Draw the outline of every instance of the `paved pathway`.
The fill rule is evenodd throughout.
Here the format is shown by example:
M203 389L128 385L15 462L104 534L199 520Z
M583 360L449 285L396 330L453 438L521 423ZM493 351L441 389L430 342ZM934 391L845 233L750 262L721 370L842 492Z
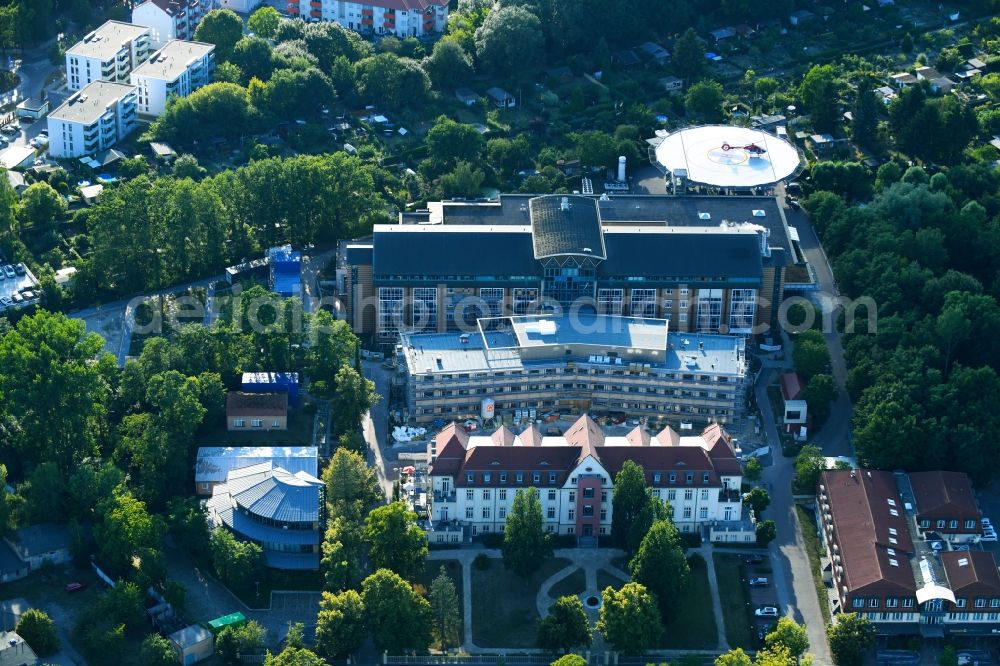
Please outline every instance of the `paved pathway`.
M490 652L478 647L473 643L472 624L472 589L471 568L473 560L480 554L485 554L493 559L502 557L501 551L494 549L462 549L460 550L431 550L428 555L428 560L456 560L462 565L463 595L462 603L463 611L463 636L462 649L468 653Z
M697 549L688 550L688 556L694 553L699 553L706 563L708 580L712 596L713 606L713 612L717 629L717 648L721 651L728 651L730 647L726 637L724 616L723 614L713 554L714 550L710 543L704 543Z

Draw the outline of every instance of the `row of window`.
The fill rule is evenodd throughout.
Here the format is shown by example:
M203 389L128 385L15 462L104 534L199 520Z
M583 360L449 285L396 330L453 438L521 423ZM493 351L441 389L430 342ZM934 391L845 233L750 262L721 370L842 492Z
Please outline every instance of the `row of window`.
M913 608L915 599L906 597L902 598L889 597L884 599L884 604L886 608L895 608L900 606L904 608ZM852 603L854 608L863 608L867 605L868 607L875 608L879 607L883 600L879 597L874 596L869 598L859 597L854 598ZM986 608L987 604L991 608L1000 608L1000 597L994 597L990 598L982 597L975 597L974 602L974 608ZM961 609L967 607L967 599L962 596L956 599L955 607Z
M946 520L944 519L937 519L935 523L937 529L946 529L946 524L949 529L958 529L959 525L959 520L955 519ZM964 529L977 529L977 523L975 519L967 519L964 523ZM930 529L932 520L928 519L922 519L920 522L921 529Z
M584 488L581 496L586 499L591 499L595 497L595 488ZM488 488L480 490L482 501L490 501L492 497L492 490ZM557 499L557 489L549 489L547 492L547 499L551 502ZM502 501L506 501L508 497L507 489L498 489L498 500ZM475 495L476 491L473 489L466 489L466 500L471 501L475 501ZM608 502L608 491L602 489L600 497L602 502ZM569 502L576 502L576 490L569 490ZM501 483L506 483L506 473L500 473ZM535 497L540 498L540 490L534 487ZM518 474L519 479L522 475ZM517 483L521 483L520 479Z
M480 481L484 484L490 484L493 480L493 472L482 472ZM542 473L538 471L532 472L532 483L537 485L541 483ZM515 483L519 485L524 483L524 472L516 472L514 476ZM557 472L548 472L548 484L552 485L557 483ZM504 484L508 482L508 472L499 472L497 477L500 483ZM467 484L476 484L475 472L468 472L466 475ZM577 481L577 477L571 477L571 484L575 485ZM601 483L605 484L609 481L604 477L601 477ZM589 491L592 497L593 488L589 488L584 491ZM575 496L571 494L571 502ZM487 495L484 499L490 499Z
M595 400L591 402L595 406L603 406L613 409L619 409L662 413L666 411L672 411L683 414L698 414L705 418L714 417L725 417L733 415L733 410L722 407L716 408L695 408L687 405L620 402L610 402ZM466 403L468 404L445 405L438 404L433 407L418 406L415 413L419 416L456 414L469 415L478 414L480 409L480 403ZM552 400L544 401L496 402L496 408L503 410L534 407L539 408L551 407L555 406L557 401Z
M431 375L424 375L422 381L439 381L477 379L500 379L507 378L516 379L526 375L530 376L545 375L599 375L622 376L635 374L625 369L608 369L601 367L593 367L580 360L581 367L577 368L560 365L555 367L535 368L528 368L524 370L507 372L503 371L489 372L483 371L472 373L443 373ZM660 372L656 369L651 369L648 373L665 380L708 383L733 383L738 379L730 376L686 373L678 373Z
M246 419L233 419L233 428L242 428L246 427ZM251 427L258 428L263 427L264 423L263 419L256 418L250 420ZM281 424L279 419L274 419L271 423L271 428L278 428Z

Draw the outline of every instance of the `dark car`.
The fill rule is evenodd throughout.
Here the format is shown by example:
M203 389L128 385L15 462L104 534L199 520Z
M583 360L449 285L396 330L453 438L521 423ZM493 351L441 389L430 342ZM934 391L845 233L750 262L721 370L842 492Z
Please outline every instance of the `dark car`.
M749 582L750 587L764 587L768 586L769 582L768 577L758 577L752 578Z
M748 564L760 564L764 562L763 556L759 555L747 555L745 558L745 562Z
M72 582L66 585L65 590L67 593L71 593L79 591L87 587L87 584L83 582Z

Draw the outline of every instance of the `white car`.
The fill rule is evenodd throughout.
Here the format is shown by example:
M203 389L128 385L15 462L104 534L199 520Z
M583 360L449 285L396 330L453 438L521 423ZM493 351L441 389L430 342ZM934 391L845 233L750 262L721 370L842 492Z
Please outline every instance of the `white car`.
M984 542L997 542L998 540L997 534L994 532L984 535L979 539Z
M777 608L768 606L769 607L762 607L755 610L755 617L778 617L779 613Z

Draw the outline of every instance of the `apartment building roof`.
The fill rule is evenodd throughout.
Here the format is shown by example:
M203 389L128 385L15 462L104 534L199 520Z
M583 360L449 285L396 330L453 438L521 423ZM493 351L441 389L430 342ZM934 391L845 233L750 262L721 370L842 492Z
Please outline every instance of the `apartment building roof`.
M409 225L375 225L373 245L373 271L378 274L420 277L430 275L472 276L478 275L528 276L537 274L538 268L533 256L530 226L515 226L493 227L454 225L413 226Z
M837 546L848 588L854 591L872 584L887 583L914 594L917 588L908 558L914 549L907 526L907 517L892 474L886 471L848 470L827 470L821 475L820 492L825 492L834 527Z
M994 590L996 594L1000 594L1000 572L993 554L987 551L970 551L961 552L945 552L940 555L951 588L958 597L966 588L978 584Z
M456 424L450 424L436 436L437 455L429 474L454 476L456 486L477 485L516 486L514 473L544 474L544 485L562 485L577 466L590 456L597 460L613 478L627 460L633 460L644 467L649 485L656 487L719 487L722 475L739 476L743 473L733 450L731 437L717 424L706 428L700 436L678 438L669 428L654 436L647 434L639 436L634 431L625 437L609 436L589 416L583 415L561 437L541 437L535 426L528 426L519 436L506 432L500 435L471 436ZM508 484L500 483L499 471L508 473ZM556 482L549 483L548 474L556 474ZM485 480L484 473L491 473L490 482ZM473 474L472 484L468 480L468 474ZM531 485L530 478L523 485ZM687 473L693 477L688 482Z
M507 317L479 320L485 331L493 323L511 332L504 340L519 348L576 345L589 345L635 349L666 350L669 325L668 320L647 318L589 315L553 317L540 315ZM502 342L497 338L494 342Z
M231 391L227 393L226 412L228 416L256 416L271 417L286 416L288 409L288 394L284 392L272 393L248 393Z
M115 56L125 45L150 32L150 28L113 20L105 23L68 49L67 54L99 59L105 61Z
M166 13L171 16L176 16L190 8L197 5L197 0L147 0L138 6L149 5L157 7Z
M976 503L968 476L963 473L943 471L929 471L908 473L916 504L917 515L933 514L964 515L979 515L979 509Z
M169 82L177 79L195 63L214 51L215 45L206 43L181 40L171 40L163 48L151 55L149 59L133 71L133 75L137 77L157 79Z
M97 120L124 97L132 93L136 90L135 86L104 81L93 81L81 90L67 98L60 106L50 113L49 118L69 122L89 124Z
M597 258L602 260L607 258L601 226L600 216L596 200L592 198L581 196L541 196L529 200L534 258L539 259L560 255L571 255Z

